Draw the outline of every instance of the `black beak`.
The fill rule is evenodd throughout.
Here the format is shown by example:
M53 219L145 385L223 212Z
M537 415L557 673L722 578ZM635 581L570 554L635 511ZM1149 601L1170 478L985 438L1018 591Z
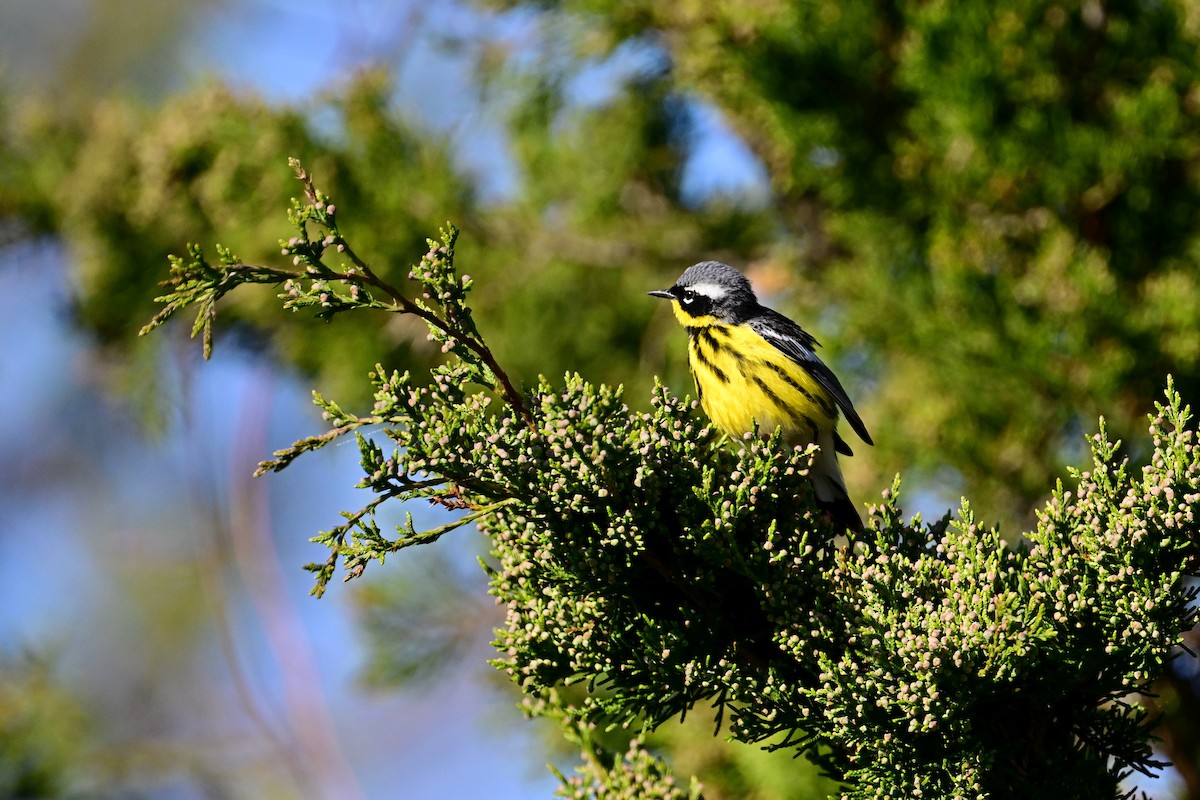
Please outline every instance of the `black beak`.
M647 293L651 296L669 299L676 299L675 294L669 290L654 290Z

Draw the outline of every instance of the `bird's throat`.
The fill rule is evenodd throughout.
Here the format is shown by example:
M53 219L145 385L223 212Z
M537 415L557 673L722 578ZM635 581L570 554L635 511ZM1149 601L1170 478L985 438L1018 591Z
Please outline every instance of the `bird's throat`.
M673 311L678 321L688 330L689 334L693 334L696 329L706 328L722 324L720 320L711 315L694 316L687 311L677 300L672 302Z

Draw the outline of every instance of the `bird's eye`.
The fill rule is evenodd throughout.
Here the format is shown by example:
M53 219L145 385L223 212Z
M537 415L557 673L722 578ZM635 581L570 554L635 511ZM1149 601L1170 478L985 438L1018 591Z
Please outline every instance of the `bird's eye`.
M689 289L690 290L685 290L681 298L681 302L685 304L690 304L694 301L696 297L695 292Z

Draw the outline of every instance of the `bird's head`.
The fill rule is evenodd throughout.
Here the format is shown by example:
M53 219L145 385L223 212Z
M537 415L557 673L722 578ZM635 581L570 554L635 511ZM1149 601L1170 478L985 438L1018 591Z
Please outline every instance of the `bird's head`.
M700 327L716 324L736 324L748 318L757 307L757 301L749 281L733 267L718 261L707 261L693 265L686 270L671 288L648 292L652 296L671 300L676 316L685 327Z

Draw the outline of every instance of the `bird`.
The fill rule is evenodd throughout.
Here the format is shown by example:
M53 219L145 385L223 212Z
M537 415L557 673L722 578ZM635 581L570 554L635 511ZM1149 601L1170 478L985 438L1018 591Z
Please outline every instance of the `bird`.
M649 291L649 295L671 301L674 314L689 335L689 363L702 409L717 429L737 439L755 429L767 435L781 428L783 441L794 447L814 443L820 447L809 474L818 504L834 524L861 532L862 520L848 494L836 454L854 455L836 428L840 412L857 435L868 445L875 444L837 376L816 354L817 340L789 317L760 304L747 277L733 267L720 261L706 261L689 266L670 289Z

